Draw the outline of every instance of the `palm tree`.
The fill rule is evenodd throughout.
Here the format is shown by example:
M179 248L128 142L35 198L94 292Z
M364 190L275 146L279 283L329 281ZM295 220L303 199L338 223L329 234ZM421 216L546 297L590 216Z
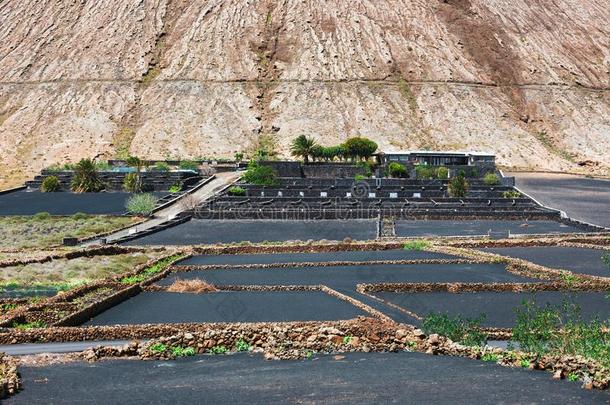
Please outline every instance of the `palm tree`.
M73 177L71 183L71 188L75 193L98 192L104 189L105 187L103 183L99 178L95 164L91 159L82 159L75 167Z
M138 157L134 156L130 156L126 159L126 163L131 167L132 167L136 169L136 184L135 191L138 192L142 190L141 172L143 168L144 164L144 162Z
M301 135L293 140L291 147L291 152L293 156L297 157L301 157L304 159L304 163L307 164L309 161L309 157L312 153L312 150L317 146L316 142L314 138L309 138L305 135Z

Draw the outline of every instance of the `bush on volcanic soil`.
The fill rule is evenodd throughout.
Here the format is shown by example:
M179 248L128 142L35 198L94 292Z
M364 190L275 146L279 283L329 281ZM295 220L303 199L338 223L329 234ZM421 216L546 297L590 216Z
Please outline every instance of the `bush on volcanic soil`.
M131 197L127 200L126 207L127 211L131 214L148 216L151 215L156 205L157 199L151 194L136 194Z
M405 167L401 164L397 162L391 162L388 166L388 172L391 177L397 178L401 178L406 177L407 173L407 171Z
M497 185L500 184L500 180L497 174L490 172L486 174L485 175L483 180L486 185L491 186Z
M43 192L56 192L60 190L60 182L57 176L47 176L43 181L40 187L40 191Z
M469 188L469 184L463 174L461 174L456 177L450 180L448 187L449 193L452 197L459 198L466 197Z
M265 186L273 186L278 184L277 175L276 171L272 167L259 164L256 160L252 160L249 164L246 172L243 177L243 179L246 183L251 184Z
M159 172L169 172L170 170L170 166L165 162L157 162L151 169L152 171Z
M516 311L516 323L513 329L512 341L516 342L523 351L535 353L539 355L549 354L579 356L594 360L598 362L605 367L610 367L610 335L607 331L610 326L610 321L602 322L596 319L589 321L582 320L580 307L572 302L569 297L565 297L563 305L550 305L540 306L533 300L525 301Z
M485 318L483 314L477 319L463 318L460 316L452 317L446 314L438 313L431 313L424 318L422 325L423 332L429 335L435 333L448 338L455 342L470 346L480 346L486 343L486 335L480 331L481 323Z
M436 178L441 180L446 179L449 177L449 171L446 167L442 166L436 169Z
M103 183L99 178L95 163L90 159L82 159L74 168L74 175L71 182L71 190L77 193L94 192L101 192L105 187Z
M234 187L229 188L228 193L229 195L234 196L245 196L246 194L246 190L243 188L238 186L234 186Z
M188 160L182 160L179 165L179 169L184 170L190 170L196 172L199 170L199 165L197 162Z
M295 157L302 157L306 165L309 161L309 157L312 155L312 151L315 147L317 153L324 148L319 148L314 138L308 137L305 135L301 135L294 139L291 145L291 154Z
M415 166L416 175L417 179L432 179L436 177L436 170L432 167L426 166L428 165L422 165L420 164Z
M341 145L345 150L347 156L353 159L362 159L367 160L377 151L378 145L373 141L369 139L362 137L355 137L347 140Z

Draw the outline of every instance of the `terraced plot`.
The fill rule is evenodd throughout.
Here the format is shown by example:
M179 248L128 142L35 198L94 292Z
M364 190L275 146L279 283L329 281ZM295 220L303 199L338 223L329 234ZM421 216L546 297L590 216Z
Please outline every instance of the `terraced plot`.
M582 318L587 319L610 319L610 302L606 297L606 292L580 292L542 291L534 293L528 292L496 292L488 291L455 293L434 291L436 292L375 292L373 295L423 317L431 313L445 313L455 316L460 315L464 317L475 318L484 315L485 317L481 324L488 327L510 328L515 325L516 314L515 310L520 307L524 300L534 300L538 306L553 305L561 305L568 299L580 307Z
M246 241L257 243L268 241L313 240L341 240L348 238L355 240L371 240L377 238L377 223L373 220L359 220L341 221L337 220L313 221L229 220L204 220L194 219L188 222L126 243L128 245L189 245L239 242Z
M162 292L144 292L106 311L89 321L87 325L149 324L164 323L240 322L318 321L350 319L367 314L345 301L338 299L320 291L296 291L292 292L282 291L265 292L253 291L240 291L238 292L220 292L204 294L197 294Z
M551 234L572 233L583 232L578 228L564 224L559 222L547 220L536 220L532 221L518 220L465 220L461 221L447 220L402 220L396 221L395 228L396 236L403 237L424 237L447 236L483 236L491 233L518 234Z
M559 269L568 270L575 273L606 277L610 277L610 267L603 262L602 258L605 254L610 256L610 251L594 249L553 246L542 246L540 247L526 247L494 248L482 249L483 251L526 260L536 264L552 268Z

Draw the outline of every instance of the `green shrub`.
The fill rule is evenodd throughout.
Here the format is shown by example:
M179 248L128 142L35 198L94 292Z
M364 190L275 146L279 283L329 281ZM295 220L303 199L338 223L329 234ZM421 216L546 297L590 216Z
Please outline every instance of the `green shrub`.
M58 177L54 176L47 176L43 181L40 187L40 191L43 192L55 192L59 191L61 187L60 184Z
M158 162L152 167L152 171L159 172L169 172L170 170L170 166L165 162Z
M512 191L505 191L502 193L502 197L505 198L519 198L521 197L521 193L515 190L510 190Z
M436 178L439 179L444 180L442 179L447 179L449 175L449 170L445 167L441 166L436 169Z
M472 167L469 171L469 176L472 178L477 178L479 177L479 173L477 168L476 167Z
M83 159L74 167L74 175L71 182L71 190L77 193L94 192L102 191L105 187L103 183L99 178L94 162L90 159Z
M110 164L106 161L102 162L102 161L95 163L96 170L101 171L110 171L112 168Z
M166 352L167 348L167 347L165 344L161 343L155 343L149 347L149 350L154 353L162 353Z
M184 160L180 162L179 167L182 170L189 170L197 172L199 169L199 165L197 162L188 160Z
M357 166L363 169L364 171L364 176L367 176L365 177L370 178L373 174L373 169L372 164L367 161L357 162Z
M409 241L404 244L403 247L404 250L415 251L421 251L428 247L429 245L428 241L422 240L412 240L414 241Z
M76 221L81 221L89 218L89 215L81 212L77 212L71 216L72 219Z
M496 362L500 359L499 358L498 354L490 353L485 353L481 358L482 361L489 362Z
M219 346L215 346L210 349L210 352L213 354L223 354L227 353L228 349L224 346L220 345Z
M234 186L228 189L228 194L232 196L245 196L246 194L246 190L243 188L238 186Z
M241 339L237 341L235 347L238 352L246 352L251 350L251 345L242 339Z
M367 177L363 175L359 174L357 174L354 178L355 181L362 181L367 179Z
M171 348L173 356L178 357L183 357L194 356L196 353L195 349L191 347L187 347L185 348L178 346Z
M449 195L456 198L461 198L466 197L469 188L469 184L463 175L459 175L450 180L448 187Z
M425 317L422 324L424 333L429 334L435 333L446 337L455 342L470 346L480 346L486 344L486 335L480 331L480 326L485 317L483 314L478 318L474 319L464 318L460 316L452 317L446 314L438 313L431 313Z
M243 180L247 183L256 185L273 186L278 184L277 176L277 172L273 168L269 166L261 165L253 159L249 164L246 172L243 177Z
M45 322L39 321L31 321L33 322L22 323L14 322L12 325L13 328L21 330L26 330L40 328L44 328L47 326Z
M124 177L123 186L124 191L133 193L141 191L139 188L138 174L136 173L129 173Z
M235 161L239 163L239 162L243 161L244 157L244 154L240 152L238 152L234 154L234 157Z
M489 185L487 186L492 186L500 184L500 180L497 174L493 173L494 172L490 172L486 174L485 175L483 179L484 184Z
M391 177L398 178L406 177L407 175L407 171L405 167L401 164L397 162L391 162L388 166L388 172Z
M426 165L416 165L415 167L417 180L418 179L432 179L436 177L436 172L434 168Z
M34 221L45 221L50 219L51 218L51 214L47 212L40 212L38 213L37 213L32 217Z
M131 197L127 200L126 207L127 211L131 214L136 215L142 215L147 216L151 215L153 211L156 206L157 200L152 194L136 194Z
M168 191L171 193L178 193L182 191L183 187L183 186L182 182L178 182L176 183L170 187Z
M173 263L179 260L185 256L178 254L177 255L173 255L160 260L150 267L144 270L143 272L133 276L124 277L119 281L124 284L134 284L139 283L154 275L159 273L163 271L167 268Z

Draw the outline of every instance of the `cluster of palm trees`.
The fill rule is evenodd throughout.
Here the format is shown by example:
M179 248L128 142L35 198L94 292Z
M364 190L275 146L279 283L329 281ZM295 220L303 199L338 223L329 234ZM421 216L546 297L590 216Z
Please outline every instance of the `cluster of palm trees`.
M310 156L313 161L320 160L328 161L341 160L349 160L353 161L368 160L377 151L378 145L373 141L363 137L354 137L347 140L342 144L328 147L319 145L314 138L301 135L293 140L291 147L291 152L293 156L303 159L305 164L309 163Z

